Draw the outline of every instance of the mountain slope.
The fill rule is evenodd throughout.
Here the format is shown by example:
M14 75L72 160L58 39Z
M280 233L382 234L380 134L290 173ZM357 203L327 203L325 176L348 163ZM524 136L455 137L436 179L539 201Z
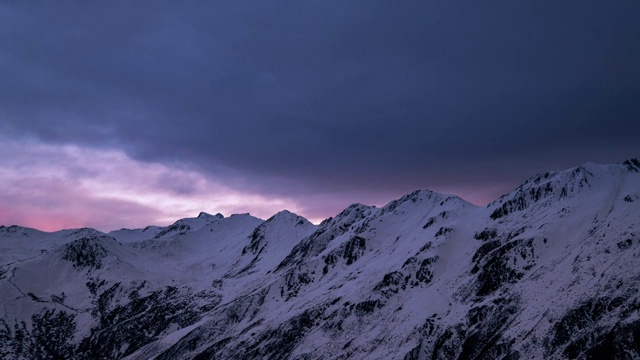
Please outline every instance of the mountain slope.
M585 164L574 169L537 175L486 207L478 207L459 198L425 190L413 192L380 208L355 204L317 226L286 210L265 221L241 214L227 218L202 213L194 219L183 219L170 226L102 233L88 229L50 233L16 227L0 227L0 306L0 355L27 358L55 355L78 358L181 359L285 359L399 359L640 358L640 179L640 161L632 160L612 165Z

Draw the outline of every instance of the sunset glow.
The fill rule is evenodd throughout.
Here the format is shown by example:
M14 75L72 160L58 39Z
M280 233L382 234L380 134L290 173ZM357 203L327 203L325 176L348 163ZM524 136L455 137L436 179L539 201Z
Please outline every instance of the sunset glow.
M164 165L141 163L130 158L120 151L90 149L72 145L60 146L40 144L33 141L21 142L3 139L4 151L0 156L3 170L0 174L0 197L4 200L0 207L0 222L4 224L17 224L49 231L71 228L92 226L102 230L113 230L120 227L143 227L147 225L167 225L180 218L197 216L200 211L228 214L250 212L255 216L266 218L284 208L299 212L299 206L289 199L268 197L263 195L236 191L194 172L170 168Z

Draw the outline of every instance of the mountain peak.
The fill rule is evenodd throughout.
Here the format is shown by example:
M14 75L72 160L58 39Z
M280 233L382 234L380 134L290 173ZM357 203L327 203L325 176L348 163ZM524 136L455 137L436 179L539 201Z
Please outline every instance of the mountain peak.
M382 208L381 214L386 214L395 211L406 204L426 204L429 206L441 206L450 201L455 201L461 204L467 204L472 205L459 197L454 195L443 194L426 189L416 190L397 199L390 202Z
M303 217L286 209L281 211L280 211L272 216L270 219L287 219L294 218L294 219L301 218L305 218Z
M362 212L368 210L375 209L376 207L371 205L367 205L360 203L353 203L347 207L336 216L337 217L343 216L354 212Z
M275 214L273 217L285 217L294 216L298 216L298 215L286 209L284 209Z
M221 219L225 217L222 214L218 213L216 215L212 215L208 213L204 212L200 212L197 218L216 218Z
M495 220L510 213L520 211L537 204L544 204L548 206L564 199L569 199L587 190L592 194L620 191L620 186L631 173L640 173L640 162L636 158L616 164L602 164L587 162L579 166L565 170L541 173L528 179L512 192L504 195L499 199L490 203L487 207L496 208L490 217Z

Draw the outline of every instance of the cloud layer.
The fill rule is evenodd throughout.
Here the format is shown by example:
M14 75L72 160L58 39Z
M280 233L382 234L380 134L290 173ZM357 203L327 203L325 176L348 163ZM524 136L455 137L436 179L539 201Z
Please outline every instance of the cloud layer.
M195 2L185 6L161 2L58 3L36 7L22 2L0 5L0 131L18 141L119 153L142 166L160 166L185 172L236 191L272 199L289 199L317 218L331 215L350 202L380 203L420 187L456 193L476 203L487 202L536 172L576 165L585 161L612 162L639 155L640 147L636 135L640 129L640 26L637 20L640 4L636 1L494 1L395 1L310 1ZM195 191L194 181L166 176L161 182L172 186L177 197Z
M130 158L120 151L94 150L71 145L61 146L40 144L33 142L19 142L4 138L2 142L5 150L0 156L3 170L0 174L0 198L4 199L0 207L0 221L4 224L18 224L51 231L66 228L89 226L104 230L112 230L124 227L141 227L152 224L166 225L180 218L196 216L199 211L222 212L227 215L250 211L256 216L267 217L286 207L298 212L300 208L293 200L235 191L195 172L154 164L141 163Z

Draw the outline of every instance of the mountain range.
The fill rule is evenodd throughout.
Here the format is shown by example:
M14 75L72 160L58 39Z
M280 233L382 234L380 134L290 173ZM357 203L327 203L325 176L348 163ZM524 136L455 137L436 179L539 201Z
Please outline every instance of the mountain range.
M381 207L354 204L318 225L286 210L264 220L245 214L225 216L200 213L197 217L178 220L170 226L123 229L107 233L88 228L46 232L18 226L0 226L0 358L13 359L530 359L640 359L640 162L635 159L616 164L585 164L575 168L535 175L512 192L485 206L477 206L455 196L420 189Z

